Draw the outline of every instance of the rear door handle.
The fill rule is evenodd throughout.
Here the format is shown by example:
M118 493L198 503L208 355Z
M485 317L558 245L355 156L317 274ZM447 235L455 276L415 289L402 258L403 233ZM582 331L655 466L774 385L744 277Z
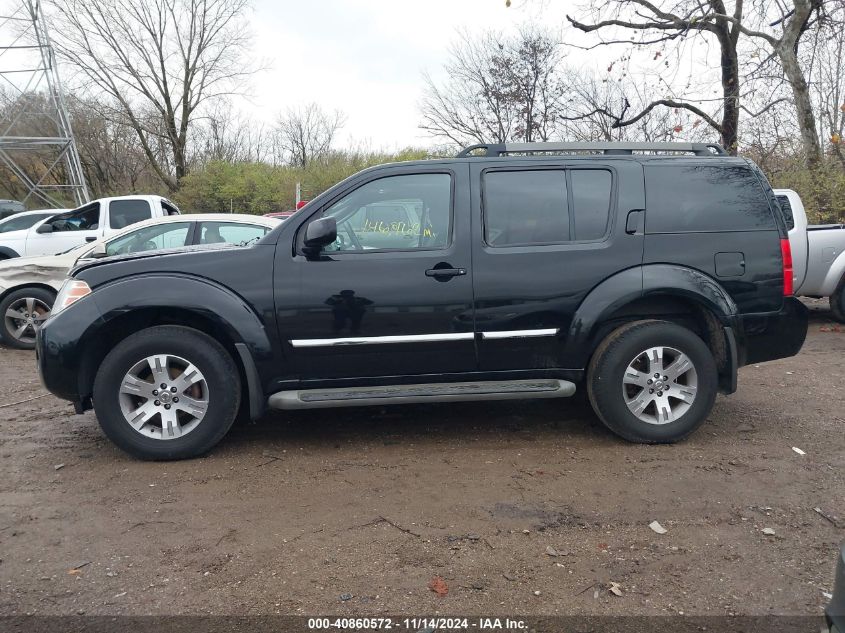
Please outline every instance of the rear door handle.
M98 238L94 236L87 236L85 239L86 242L93 242L97 240Z
M467 270L463 268L433 268L425 271L425 276L439 278L439 277L446 278L458 276L462 276L467 274Z

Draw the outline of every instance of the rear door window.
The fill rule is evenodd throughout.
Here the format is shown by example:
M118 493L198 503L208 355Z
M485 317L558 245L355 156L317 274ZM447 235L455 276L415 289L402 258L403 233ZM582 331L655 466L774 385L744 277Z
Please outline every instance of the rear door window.
M557 243L570 241L570 226L567 194L566 175L565 170L548 169L544 170L498 171L487 172L484 176L483 199L484 219L484 236L487 244L494 247L501 247Z
M580 241L599 240L606 234L609 222L612 185L612 176L610 171L602 169L577 169L570 171L574 226L574 239Z
M256 242L270 230L266 227L241 223L227 222L202 222L200 229L199 244L225 243L240 245L248 245Z
M114 200L109 203L110 228L115 229L121 229L141 221L152 218L152 212L149 204L146 200L134 199L129 200Z
M775 220L770 208L768 199L759 181L748 167L740 166L717 166L696 164L676 165L661 164L645 166L647 195L646 227L647 233L675 233L768 230L776 229Z
M490 246L501 247L569 243L601 240L606 235L609 223L613 180L611 171L604 169L555 169L491 171L484 174L483 201L485 241Z

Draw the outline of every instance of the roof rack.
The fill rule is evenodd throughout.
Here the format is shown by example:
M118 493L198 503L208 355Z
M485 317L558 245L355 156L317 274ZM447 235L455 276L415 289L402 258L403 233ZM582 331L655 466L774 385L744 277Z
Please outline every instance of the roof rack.
M631 155L635 152L677 152L692 153L698 156L726 155L725 151L720 145L713 143L649 142L549 142L547 143L522 143L478 144L467 147L457 154L457 158L472 157L477 150L484 150L483 157L497 157L514 153L592 152L608 155Z

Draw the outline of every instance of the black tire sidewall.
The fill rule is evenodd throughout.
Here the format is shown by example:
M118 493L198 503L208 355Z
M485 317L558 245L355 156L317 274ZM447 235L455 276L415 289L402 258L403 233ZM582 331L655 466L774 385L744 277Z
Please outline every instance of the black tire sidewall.
M703 423L712 409L718 388L718 376L715 362L708 347L694 332L673 323L658 321L650 321L628 327L599 352L600 356L592 364L589 378L592 402L596 412L608 428L622 437L631 441L649 443L668 443L677 441L689 435ZM697 395L692 405L678 420L665 424L651 424L638 419L628 408L623 395L623 377L629 363L640 353L650 348L659 346L675 348L688 356L694 364L698 379Z
M834 319L841 323L845 323L845 276L831 297L829 298L831 311Z
M189 458L203 454L217 444L232 426L240 404L241 384L238 370L231 357L219 343L204 333L189 328L177 326L159 326L140 331L121 342L106 356L99 368L94 385L94 409L103 432L120 448L136 457L147 460L168 460ZM170 440L162 440L146 437L132 428L122 414L119 402L119 391L123 378L133 365L144 358L156 354L169 354L182 357L196 366L203 375L208 385L209 401L207 412L197 427L182 437Z
M14 338L7 330L5 314L10 305L16 301L22 298L32 297L49 305L51 309L55 300L56 294L44 288L33 287L31 288L23 288L10 292L0 303L0 313L2 320L0 323L0 340L5 346L16 349L34 349L35 343L23 343Z

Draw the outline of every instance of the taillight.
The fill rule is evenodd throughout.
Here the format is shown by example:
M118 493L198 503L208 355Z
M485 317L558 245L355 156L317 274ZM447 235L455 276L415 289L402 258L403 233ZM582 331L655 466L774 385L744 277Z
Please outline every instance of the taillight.
M783 276L783 296L790 296L794 293L793 278L793 263L790 243L788 239L781 239L780 241L782 258Z

